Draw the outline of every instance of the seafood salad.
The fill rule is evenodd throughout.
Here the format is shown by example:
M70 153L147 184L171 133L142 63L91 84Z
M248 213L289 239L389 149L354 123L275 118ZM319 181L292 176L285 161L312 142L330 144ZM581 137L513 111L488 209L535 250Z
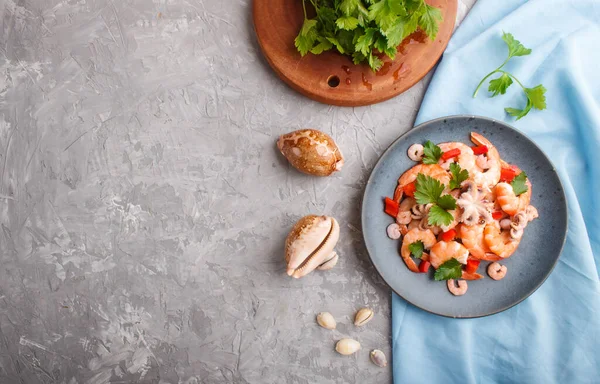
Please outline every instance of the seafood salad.
M486 273L494 280L500 280L507 274L508 268L500 263L511 256L517 249L528 223L538 217L537 209L530 204L532 186L525 172L515 165L505 162L491 142L480 134L472 132L470 138L474 145L469 145L459 142L413 144L408 150L409 158L418 163L400 176L393 198L385 197L385 212L396 220L387 227L387 235L392 239L401 239L400 254L408 269L416 273L427 273L433 266L435 281L447 281L448 291L457 296L465 294L468 288L467 280L481 280L484 276L477 272L482 261L490 262Z

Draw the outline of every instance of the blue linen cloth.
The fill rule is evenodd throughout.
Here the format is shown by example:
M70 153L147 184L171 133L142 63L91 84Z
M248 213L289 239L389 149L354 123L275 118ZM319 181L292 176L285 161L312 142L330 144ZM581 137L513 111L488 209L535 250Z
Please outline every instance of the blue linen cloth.
M416 123L447 115L474 114L506 121L532 138L551 158L564 185L569 207L568 237L558 264L546 282L526 301L500 314L478 319L449 319L430 314L409 304L394 294L392 304L393 368L394 383L600 383L600 285L599 281L600 235L600 210L598 200L600 193L600 0L479 0L451 40L429 86ZM542 82L547 89L547 111L534 110L518 122L506 114L502 108L524 106L526 100L516 82L504 95L489 99L486 83L475 100L471 96L479 81L504 61L508 50L501 38L503 30L511 33L533 52L530 56L513 58L505 68L530 88Z

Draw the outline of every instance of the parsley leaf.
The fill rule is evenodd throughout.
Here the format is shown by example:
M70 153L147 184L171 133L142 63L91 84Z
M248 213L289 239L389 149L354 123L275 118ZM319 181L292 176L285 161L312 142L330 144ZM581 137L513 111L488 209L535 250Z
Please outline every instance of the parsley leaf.
M460 188L462 182L468 179L469 175L468 170L461 170L459 163L451 163L450 165L451 179L449 183L449 187L451 190Z
M450 195L441 196L446 186L434 178L418 173L416 183L416 190L414 196L418 204L433 204L429 210L428 219L428 223L431 225L449 225L454 219L453 215L447 211L456 209L456 200Z
M428 140L424 145L424 151L423 164L437 164L443 152L440 147Z
M443 20L441 11L437 8L431 6L425 3L425 8L423 13L419 19L419 23L430 38L433 41L437 35L439 28L438 22Z
M405 22L403 18L398 18L392 25L383 32L387 38L387 44L388 48L393 48L394 50L401 43L404 38Z
M541 84L533 88L525 88L525 93L535 109L542 110L546 109L546 100L545 96L546 88Z
M333 48L333 44L326 38L319 36L318 39L319 43L313 47L310 51L311 53L315 54L319 54L325 51L329 50Z
M509 52L509 58L516 56L525 56L531 54L532 50L525 47L517 40L514 37L511 33L507 33L503 31L503 35L502 38L508 46Z
M526 174L523 170L520 174L515 177L511 183L511 185L516 196L518 196L522 194L523 193L527 192L528 188L526 182L527 176Z
M349 30L353 30L358 27L359 22L357 18L350 16L345 16L338 18L336 21L336 26L340 29Z
M416 186L416 190L414 194L414 197L419 204L424 204L437 203L445 187L441 182L429 176L420 173L417 175Z
M507 89L513 82L510 76L504 73L501 77L491 80L489 84L488 91L492 93L491 97L497 96L499 94L505 94Z
M311 19L305 19L301 30L299 34L295 40L295 45L301 54L303 56L307 54L312 48L318 36L316 30L317 20Z
M437 201L438 206L443 209L446 210L452 210L456 209L456 199L452 196L448 194L441 196ZM449 224L444 224L446 225L450 224L448 223Z
M372 48L371 47L374 41L375 32L378 31L374 28L367 28L364 32L364 34L359 37L355 45L356 51L362 53L367 58Z
M476 88L473 95L474 99L477 95L479 90L483 84L488 78L497 73L502 75L498 78L490 80L488 91L492 93L490 97L494 97L500 94L505 94L509 86L513 84L513 80L521 87L527 98L526 106L522 109L507 107L504 111L518 120L525 116L534 108L540 110L546 109L546 88L541 84L531 88L526 87L512 74L502 69L512 57L523 56L529 55L533 50L527 48L517 40L516 40L512 34L503 32L502 38L508 47L508 57L499 67L491 72L482 79Z
M337 51L352 58L355 64L367 63L374 72L381 68L383 61L382 55L386 55L392 60L396 57L398 45L408 36L419 28L429 35L431 39L435 39L442 17L440 9L430 6L423 0L302 0L305 21L294 41L295 46L302 56L308 53L319 54L335 47ZM311 13L310 7L316 12L316 18L310 20L307 15ZM383 54L374 57L371 52Z
M454 219L453 215L439 206L434 204L430 209L428 215L428 221L429 225L436 226L442 225L447 226L451 224Z
M368 62L370 67L376 71L378 71L383 65L383 61L373 54L373 52L370 52L368 58Z
M408 247L414 258L420 259L421 258L424 251L424 243L420 240L410 244L409 245Z
M453 258L440 265L434 274L434 279L437 281L456 279L460 278L462 275L462 265L459 261Z

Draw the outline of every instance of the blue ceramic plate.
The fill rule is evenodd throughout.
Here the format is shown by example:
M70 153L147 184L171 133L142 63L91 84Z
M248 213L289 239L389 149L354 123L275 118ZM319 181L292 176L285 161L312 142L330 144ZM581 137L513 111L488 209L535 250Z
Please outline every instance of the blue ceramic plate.
M462 318L480 317L497 313L516 305L534 292L545 280L554 268L564 244L567 228L567 209L565 195L559 178L550 160L530 139L505 123L488 118L471 116L452 116L423 123L396 140L384 153L374 168L367 184L362 204L362 227L366 246L372 262L381 276L394 291L405 300L426 311L447 317ZM386 196L392 197L400 175L416 164L407 157L407 149L414 143L459 141L470 145L469 134L473 131L482 134L496 146L504 160L517 165L526 172L533 186L531 202L538 210L540 217L528 225L518 249L510 258L500 262L508 267L507 277L497 282L488 277L486 271L488 262L482 261L478 271L487 278L476 281L469 281L468 292L463 296L454 296L447 290L446 283L433 281L433 274L419 274L409 271L399 255L400 241L388 239L385 228L394 220L383 212L383 201Z

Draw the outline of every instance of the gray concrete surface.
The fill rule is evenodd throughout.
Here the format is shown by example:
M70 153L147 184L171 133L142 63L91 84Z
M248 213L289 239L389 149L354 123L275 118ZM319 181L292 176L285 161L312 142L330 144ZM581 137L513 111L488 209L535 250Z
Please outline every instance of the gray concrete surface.
M253 34L249 0L0 0L0 383L382 383L391 381L391 369L380 369L369 363L368 350L379 347L390 357L390 292L369 263L361 237L358 207L366 178L379 155L394 139L412 126L427 80L391 101L364 108L338 108L319 104L297 94L278 80L262 59ZM296 219L311 212L334 215L341 223L340 262L334 270L293 281L284 274L283 240ZM314 178L298 174L277 152L274 144L278 135L302 127L315 127L333 135L347 158L343 172L330 178ZM334 342L343 336L357 338L364 348L352 357L341 357L334 352ZM333 313L340 323L334 333L316 327L314 314L325 309ZM354 311L368 305L377 313L367 327L358 329L350 324ZM474 0L464 0L460 6L462 17Z

